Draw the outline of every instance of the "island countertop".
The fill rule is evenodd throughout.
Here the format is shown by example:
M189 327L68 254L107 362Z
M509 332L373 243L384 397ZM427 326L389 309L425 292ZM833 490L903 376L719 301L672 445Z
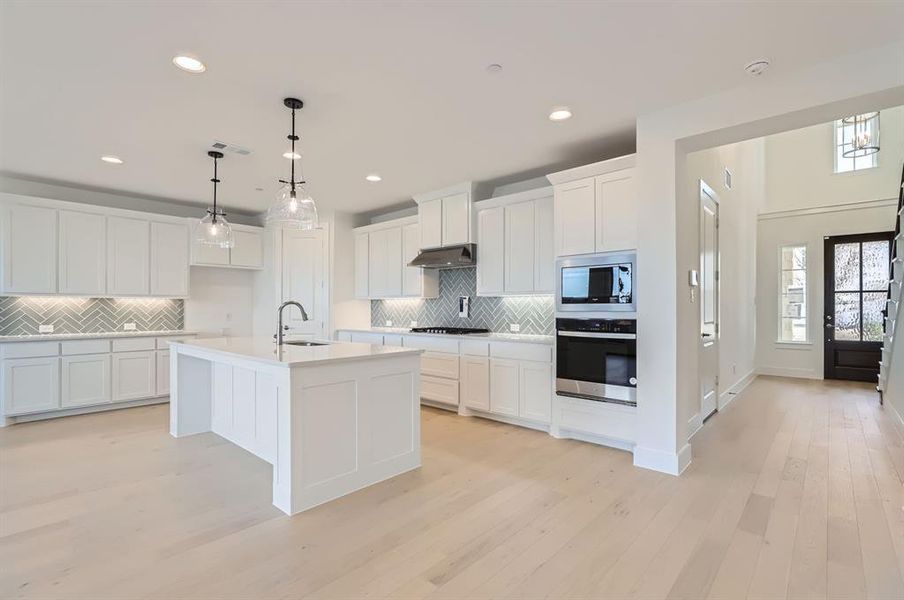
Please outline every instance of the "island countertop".
M288 367L292 367L317 364L365 360L373 358L419 354L424 352L420 349L370 345L366 343L340 342L325 342L319 346L296 346L285 344L278 350L274 340L262 337L226 337L179 341L170 343L173 349L183 347L221 354Z

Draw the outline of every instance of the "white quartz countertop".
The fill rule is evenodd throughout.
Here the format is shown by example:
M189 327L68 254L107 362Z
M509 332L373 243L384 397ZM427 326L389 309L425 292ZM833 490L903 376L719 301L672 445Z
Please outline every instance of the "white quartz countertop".
M320 346L301 346L283 345L281 351L277 350L275 342L271 339L263 337L231 337L190 340L171 343L171 348L177 349L184 347L190 351L194 349L290 367L310 365L324 363L364 360L394 356L417 355L423 352L419 349L395 347L386 347L362 343L340 342L326 342Z
M407 328L381 327L371 327L373 328L347 329L341 329L337 331L353 332L376 333L396 335L459 339L473 339L491 341L501 341L553 345L555 341L555 336L549 335L505 333L465 334L458 335L417 332L412 332Z
M178 330L160 330L158 331L126 331L83 333L16 335L0 336L0 343L46 341L61 341L87 339L122 338L145 337L161 337L177 335L195 335L200 333L196 331Z

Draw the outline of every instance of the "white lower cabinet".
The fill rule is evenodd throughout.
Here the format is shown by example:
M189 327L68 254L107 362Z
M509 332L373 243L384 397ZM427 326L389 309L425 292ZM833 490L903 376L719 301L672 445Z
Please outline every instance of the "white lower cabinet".
M59 357L41 357L37 358L8 359L3 361L4 414L9 415L24 414L59 409L60 403L59 370Z
M552 365L547 363L528 361L521 361L519 371L519 414L522 418L547 423L551 420L551 393Z
M156 395L161 396L170 394L170 354L168 350L160 351L156 351Z
M479 356L461 356L460 364L461 403L468 408L486 411L490 411L490 367L488 358Z
M459 403L459 382L456 380L448 379L422 374L420 379L421 387L421 395L422 399L457 407Z
M113 401L119 401L133 400L154 397L156 393L156 353L151 351L113 353L112 357L112 375Z
M68 408L106 403L111 401L111 355L105 353L73 356L64 356L60 359L61 371L61 408Z
M490 363L490 412L508 416L518 416L519 404L519 392L520 382L518 361L506 359L491 358Z

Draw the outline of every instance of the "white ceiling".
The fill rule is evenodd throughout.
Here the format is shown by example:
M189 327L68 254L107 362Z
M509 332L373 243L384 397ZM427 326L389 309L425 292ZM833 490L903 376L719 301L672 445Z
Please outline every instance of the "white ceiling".
M864 11L862 2L781 3L641 2L322 3L318 2L4 2L0 10L0 171L8 174L202 204L209 198L210 161L204 153L215 138L252 149L251 157L228 156L221 164L221 197L227 207L264 211L289 167L283 158L290 119L281 98L294 94L306 102L298 118L304 169L311 190L322 207L360 212L396 205L417 193L464 181L510 180L544 173L547 166L572 166L632 150L635 116L741 84L746 62L765 56L774 63L769 73L788 72L857 50L860 43L878 46L900 39L904 2L874 2ZM176 53L194 53L208 64L207 73L191 76L170 63ZM551 123L545 116L556 105L569 105L576 115L569 122ZM118 154L126 164L114 167L98 160L102 154ZM491 63L503 64L503 72L490 75L484 68ZM366 183L365 174L381 173L382 183Z

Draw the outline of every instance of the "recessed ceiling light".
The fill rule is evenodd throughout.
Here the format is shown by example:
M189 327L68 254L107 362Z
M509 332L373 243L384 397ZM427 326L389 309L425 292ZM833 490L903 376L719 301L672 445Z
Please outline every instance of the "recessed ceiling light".
M116 156L112 155L105 155L101 157L102 161L113 164L123 164L124 161L120 158Z
M766 59L761 59L752 62L745 66L745 71L749 74L756 76L760 75L767 70L770 65L770 61Z
M177 55L172 60L173 64L184 71L192 73L203 73L206 69L206 65L198 59L191 56L183 55Z
M259 192L263 191L265 189L262 187L255 187L255 190Z
M297 160L301 158L300 154L296 152L287 151L281 155L285 158L293 160Z
M563 121L569 119L573 116L571 110L566 107L559 107L551 111L548 118L552 121Z
M382 177L380 175L376 174L370 174L365 177L366 181L373 182L378 182L382 181Z

